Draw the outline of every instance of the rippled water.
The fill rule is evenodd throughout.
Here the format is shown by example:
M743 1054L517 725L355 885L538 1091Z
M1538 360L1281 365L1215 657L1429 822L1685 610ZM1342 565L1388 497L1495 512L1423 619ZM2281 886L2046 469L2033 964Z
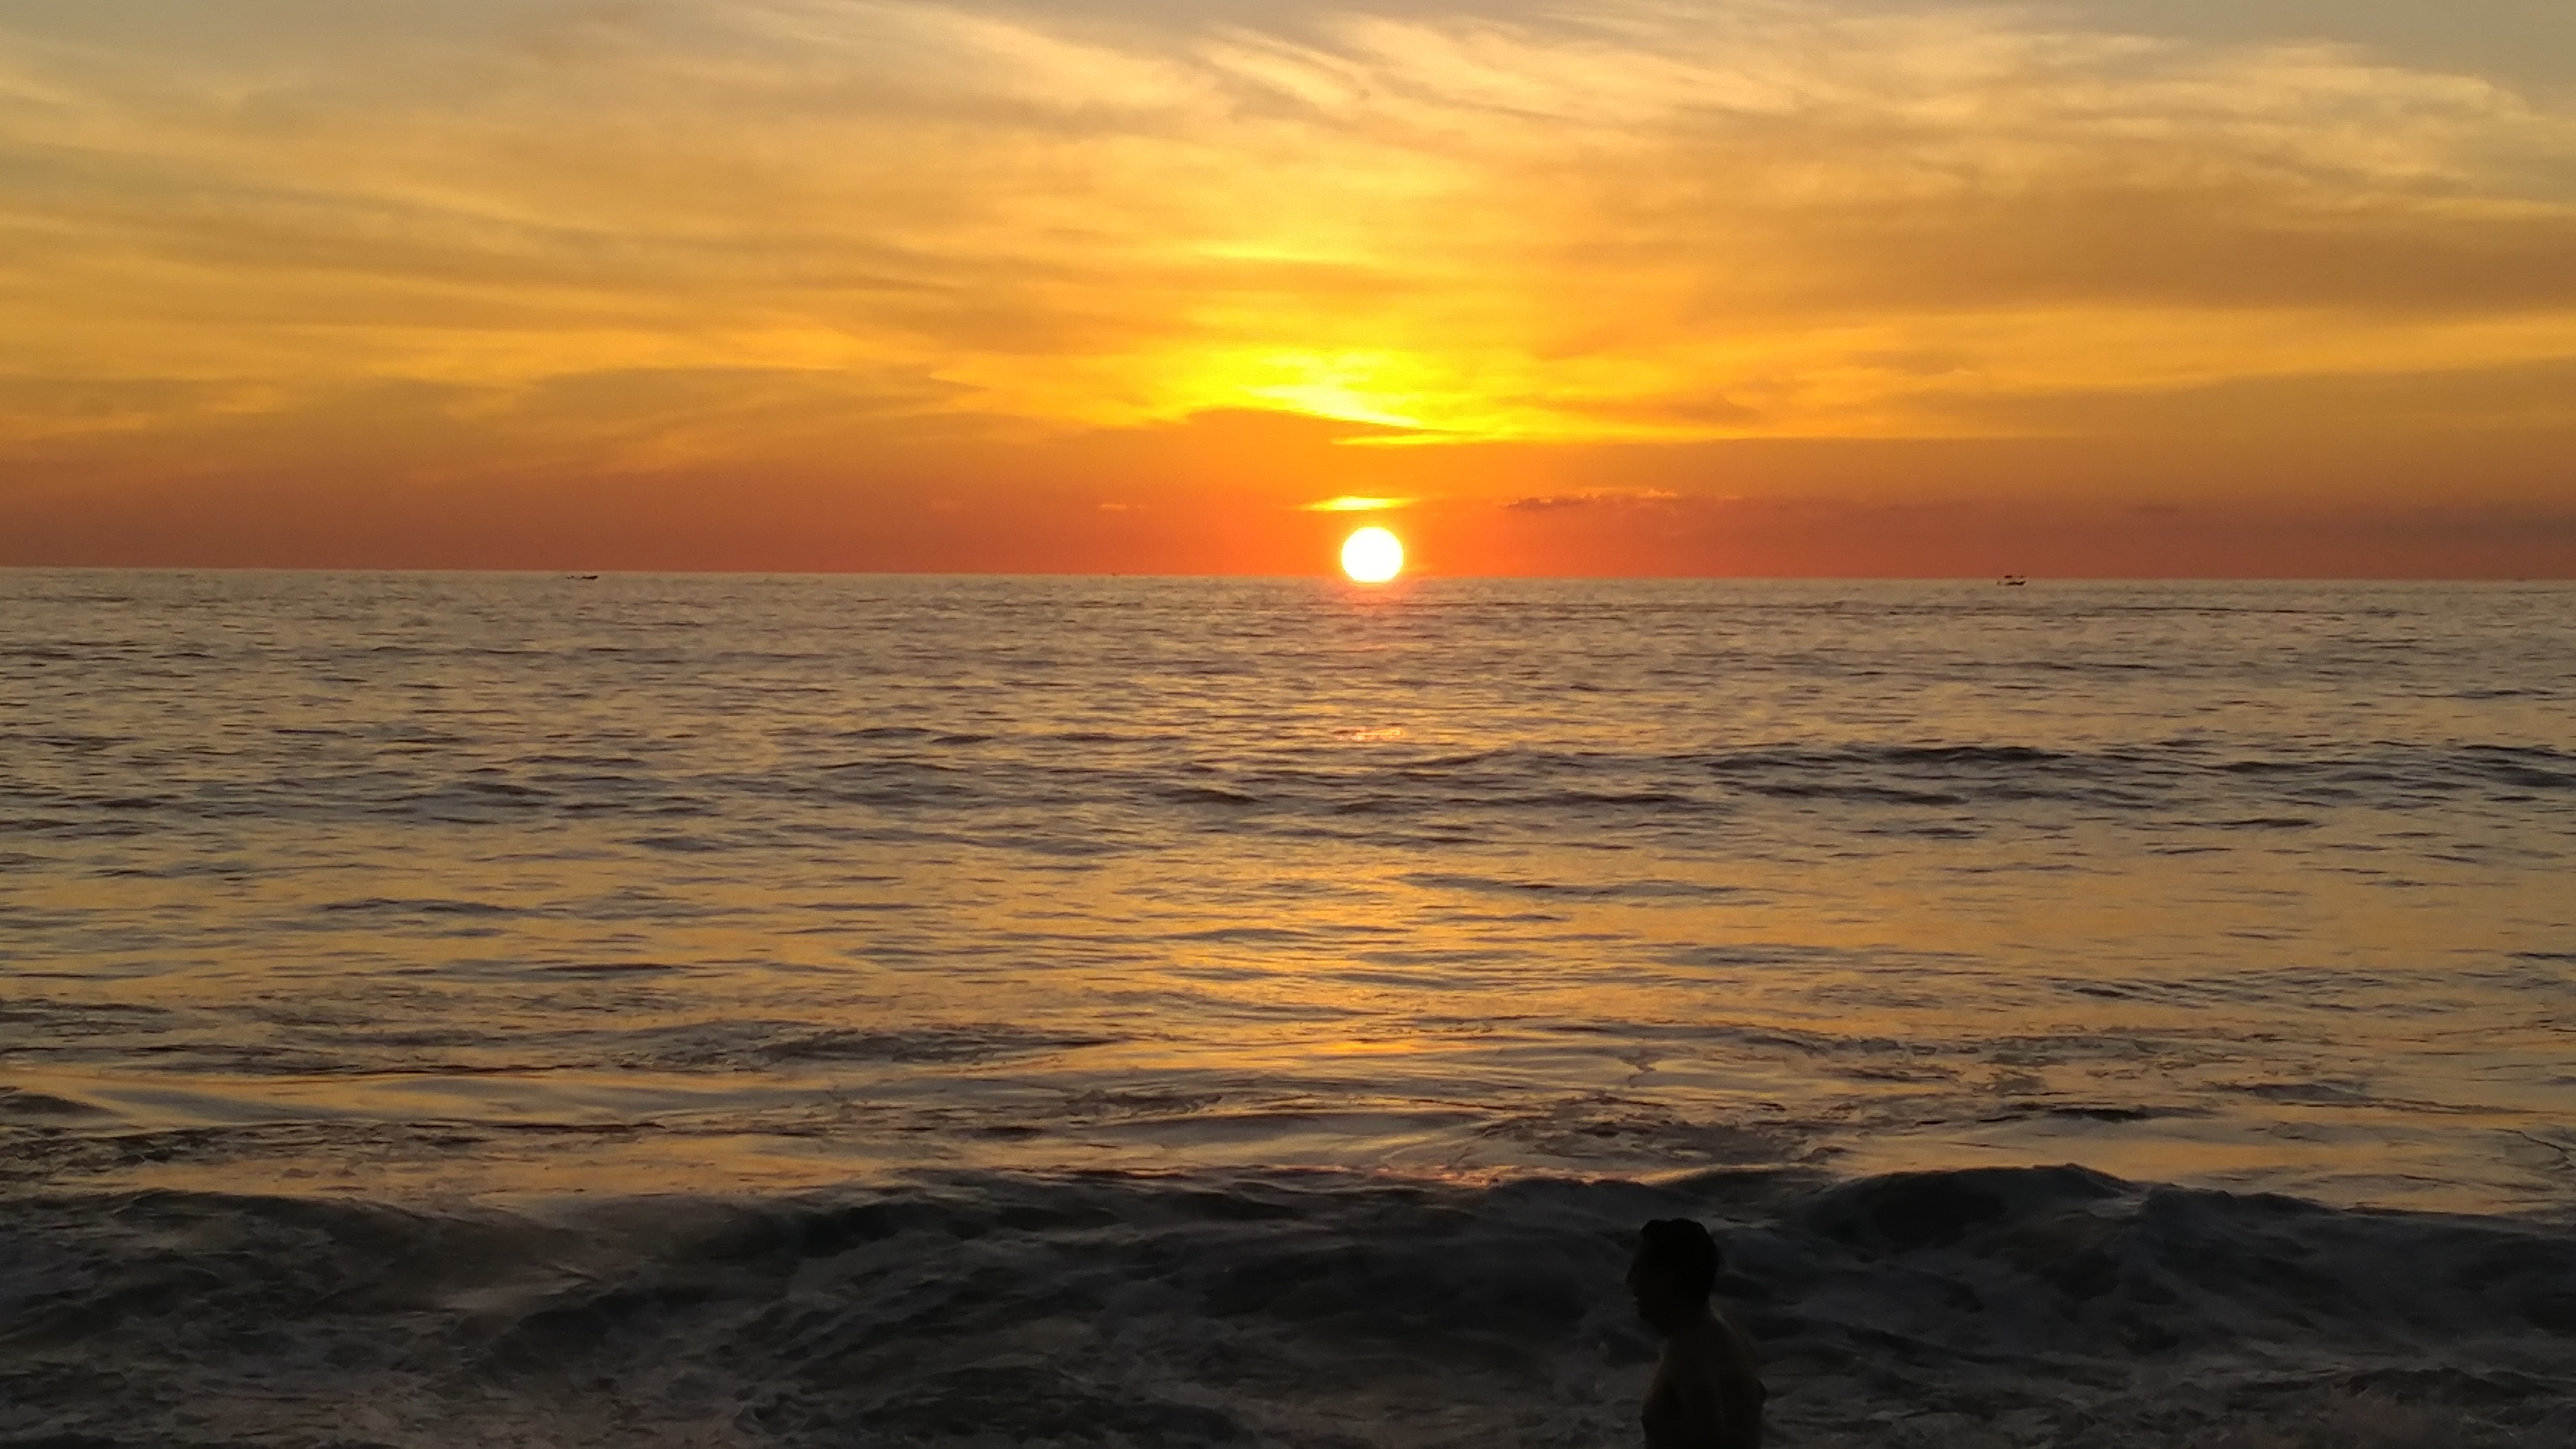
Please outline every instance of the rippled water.
M0 1159L20 1185L162 1184L392 1195L594 1189L792 1190L936 1170L1379 1168L1468 1182L1798 1163L1831 1172L2077 1162L2135 1179L2282 1189L2335 1201L2505 1210L2576 1202L2576 590L2566 586L1794 584L1419 581L1378 594L1312 581L7 572L0 583Z

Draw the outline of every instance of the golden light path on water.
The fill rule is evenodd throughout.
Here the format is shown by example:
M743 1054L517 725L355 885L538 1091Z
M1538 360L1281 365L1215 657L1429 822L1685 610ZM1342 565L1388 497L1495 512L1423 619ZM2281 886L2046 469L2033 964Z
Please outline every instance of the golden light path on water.
M1388 593L1337 581L69 574L0 579L0 678L32 712L0 745L24 830L8 863L18 1047L2 1080L30 1173L173 1186L538 1190L690 1179L788 1186L936 1165L1021 1169L1350 1165L1436 1176L1809 1163L1839 1171L2077 1161L2127 1176L2470 1209L2551 1201L2566 1181L2570 904L2559 875L2576 842L2562 692L2542 682L2576 642L2576 597L2562 587L1597 584L1431 579Z

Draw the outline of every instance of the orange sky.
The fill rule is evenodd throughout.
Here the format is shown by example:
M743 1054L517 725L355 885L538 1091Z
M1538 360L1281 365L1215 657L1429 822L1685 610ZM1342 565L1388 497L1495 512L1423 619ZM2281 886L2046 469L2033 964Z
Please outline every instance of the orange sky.
M458 0L435 14L303 0L0 8L0 564L1317 572L1359 515L1311 508L1341 494L1384 498L1420 569L1443 573L2576 575L2576 6L2371 4L1601 4L1577 19L1529 6L1055 4L1043 8L809 0Z

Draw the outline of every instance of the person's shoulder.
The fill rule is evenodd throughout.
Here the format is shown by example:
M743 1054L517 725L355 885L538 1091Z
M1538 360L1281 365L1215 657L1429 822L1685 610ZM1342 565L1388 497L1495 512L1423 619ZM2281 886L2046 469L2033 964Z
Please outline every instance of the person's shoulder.
M1759 1357L1751 1337L1728 1316L1713 1309L1711 1314L1716 1330L1707 1343L1707 1350L1729 1377L1747 1379L1759 1386Z
M1729 1313L1712 1303L1709 1307L1708 1317L1723 1337L1732 1342L1750 1347L1751 1337Z

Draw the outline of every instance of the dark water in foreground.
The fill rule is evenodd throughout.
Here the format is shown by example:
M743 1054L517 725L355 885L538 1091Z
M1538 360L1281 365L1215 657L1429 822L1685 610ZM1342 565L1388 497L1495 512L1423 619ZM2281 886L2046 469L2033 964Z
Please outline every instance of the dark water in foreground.
M2502 1427L2564 1443L2576 1390L2576 889L2576 588L2531 586L1418 583L1374 595L1316 582L0 573L0 1442L987 1442L1586 1443L1629 1439L1644 1350L1615 1295L1619 1241L1641 1216L1698 1211L1736 1257L1729 1298L1772 1356L1778 1422L1800 1442L2181 1442L2246 1414L2269 1443L2351 1426L2443 1443Z
M567 1197L507 1207L282 1196L75 1192L16 1201L0 1247L0 1442L23 1444L958 1444L1631 1445L1651 1351L1615 1286L1637 1221L1688 1212L1713 1225L1730 1257L1721 1297L1762 1346L1775 1442L1814 1445L2564 1445L2576 1441L2576 1246L2564 1230L2520 1220L2341 1211L2285 1199L2133 1185L2064 1168L1963 1170L1832 1183L1754 1172L1661 1183L1529 1176L1486 1188L1347 1173L955 1174L808 1195Z

